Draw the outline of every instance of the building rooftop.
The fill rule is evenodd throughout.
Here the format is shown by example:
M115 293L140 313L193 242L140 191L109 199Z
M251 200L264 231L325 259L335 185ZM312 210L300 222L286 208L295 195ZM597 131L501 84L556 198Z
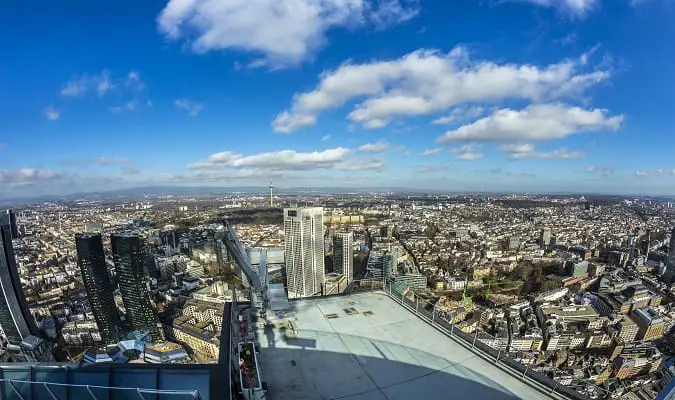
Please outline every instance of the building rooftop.
M259 330L259 340L263 348L259 356L262 378L268 385L270 399L313 399L330 398L353 399L400 399L454 397L458 398L523 399L537 399L548 398L545 394L461 345L429 325L382 293L362 293L345 296L300 300L293 302L298 323L298 338L285 338L275 329Z

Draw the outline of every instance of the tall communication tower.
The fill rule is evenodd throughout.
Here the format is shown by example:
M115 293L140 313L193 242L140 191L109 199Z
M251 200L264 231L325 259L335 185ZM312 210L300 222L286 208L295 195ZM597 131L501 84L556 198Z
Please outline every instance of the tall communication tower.
M273 185L272 180L270 180L269 189L269 194L270 192L269 199L269 203L270 207L273 207L273 190L274 186Z

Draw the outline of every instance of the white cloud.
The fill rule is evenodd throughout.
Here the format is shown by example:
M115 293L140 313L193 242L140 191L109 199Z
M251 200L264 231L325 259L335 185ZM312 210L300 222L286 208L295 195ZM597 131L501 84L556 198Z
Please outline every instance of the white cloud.
M321 139L324 143L325 142L330 140L332 136L329 134L324 135Z
M415 168L414 171L418 173L433 173L448 170L450 166L446 165L438 164L422 163Z
M124 87L131 91L138 92L143 90L145 86L144 82L140 79L140 73L136 71L131 71L123 77L114 77L109 70L104 70L99 73L93 74L85 74L73 77L65 84L60 92L62 96L69 97L76 97L81 95L94 94L102 97L111 91L119 87Z
M203 107L203 103L198 103L192 100L185 98L181 99L177 99L174 103L177 108L185 110L189 116L193 117L198 115L202 111Z
M477 106L472 106L468 107L457 107L452 110L449 115L442 117L436 119L431 122L434 124L449 124L455 122L460 122L466 120L472 120L481 116L484 114L485 110L483 107Z
M96 90L99 96L102 96L115 87L112 82L108 71L103 71L96 85Z
M576 41L577 39L577 34L576 32L572 32L559 39L554 41L554 43L558 43L562 45L570 45Z
M386 126L393 118L426 115L443 111L464 103L494 102L506 99L524 99L538 102L558 98L580 96L590 87L609 78L610 72L597 69L588 73L582 70L587 67L580 58L567 60L546 66L507 64L499 64L489 61L471 60L467 51L460 46L447 53L423 49L408 54L398 59L386 61L376 61L362 64L344 63L335 70L322 73L317 87L313 90L295 95L291 107L278 115L271 124L276 132L289 132L315 124L319 114L327 110L341 107L351 101L365 99L356 105L347 117L353 122L368 128L380 128Z
M72 79L65 85L61 91L61 95L66 96L77 96L86 92L88 88L88 83L82 78L78 79Z
M261 59L253 59L254 66L266 65L276 68L296 64L310 57L325 44L327 31L340 27L353 28L363 26L382 28L408 20L417 14L418 6L416 0L230 0L226 1L200 0L170 0L157 19L159 31L171 40L186 39L194 52L203 53L216 50L236 50L250 52Z
M639 177L649 177L656 176L671 175L675 175L675 169L657 169L653 170L649 170L645 171L641 170L636 171L635 175Z
M564 12L576 17L582 17L598 6L600 0L511 0L513 1L528 2L540 6L550 8L556 8L563 12Z
M456 156L455 155L455 160L466 161L471 161L483 159L482 158L486 156L482 153L461 153Z
M145 89L145 83L141 79L139 71L130 71L127 75L124 83L127 88L133 91L139 92Z
M549 152L542 152L536 151L535 146L529 143L514 143L512 144L505 144L499 147L500 150L509 154L509 159L515 160L526 159L531 159L535 158L540 159L564 159L583 158L585 154L579 151L570 151L564 148L557 149Z
M477 144L471 143L462 146L458 148L454 148L450 150L450 153L455 154L455 159L463 161L471 161L478 160L484 158L484 153L480 152L481 146Z
M602 176L606 176L610 175L614 173L614 168L609 166L605 166L591 165L592 166L585 167L580 170L582 172L590 174L601 174Z
M258 178L273 178L282 175L278 172L274 171L267 171L256 169L241 169L239 170L220 171L206 170L200 170L187 175L183 174L169 175L168 180L172 182L212 182L238 180L242 180Z
M541 159L574 159L581 158L585 157L585 153L578 151L570 151L564 148L560 148L549 152L539 152L535 151L527 152L518 152L510 154L509 158L515 160L532 158Z
M60 111L57 110L51 106L47 106L44 110L44 114L47 119L50 120L55 120L59 119L60 115Z
M466 161L471 161L478 160L484 158L484 154L480 153L472 152L464 152L466 153L461 153L455 156L456 161L457 160Z
M513 144L507 144L500 146L500 150L504 152L511 153L525 153L534 152L534 145L527 143L517 143Z
M101 166L125 165L127 165L131 164L131 161L127 158L117 158L103 157L99 157L96 161L97 164Z
M130 159L122 157L100 157L95 161L100 167L105 167L118 166L123 174L129 175L133 175L138 174L142 172L140 168L133 163Z
M122 172L123 174L132 175L140 174L142 171L140 168L134 165L127 165L122 168Z
M329 149L322 151L304 153L293 150L285 150L258 154L246 156L228 151L212 154L207 160L188 165L188 169L198 170L203 169L234 168L259 168L271 170L303 170L321 168L332 168L344 160L350 152L347 148L337 147L339 148Z
M124 111L133 111L138 109L141 107L145 106L149 108L152 107L152 102L148 101L141 103L138 99L134 99L125 103L121 105L113 106L109 107L109 111L113 114L118 114Z
M365 152L381 152L388 149L389 148L389 144L386 140L382 139L374 143L370 143L363 145L359 147L359 150Z
M439 154L440 153L443 151L443 148L433 148L431 149L427 149L420 153L420 156L425 157Z
M276 117L273 123L274 129L277 132L285 133L289 133L298 129L305 127L314 125L316 122L316 117L310 115L292 114L288 111L284 111Z
M606 109L592 109L588 110L563 104L534 104L521 110L501 109L488 116L469 124L448 132L438 138L438 142L445 143L456 141L510 141L531 140L538 141L563 138L576 133L591 131L612 130L617 130L623 121L623 115L608 117Z
M380 171L385 169L386 165L383 161L377 160L368 160L366 161L360 161L344 162L336 165L335 169L343 171L356 171L373 170Z
M58 180L62 178L63 174L59 172L48 170L43 170L28 167L15 170L0 169L0 183L9 185L10 186L26 186L41 182Z

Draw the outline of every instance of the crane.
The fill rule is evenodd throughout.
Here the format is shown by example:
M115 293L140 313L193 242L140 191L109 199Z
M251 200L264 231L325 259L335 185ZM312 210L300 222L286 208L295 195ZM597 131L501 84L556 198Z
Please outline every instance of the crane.
M219 231L218 239L222 241L229 253L233 258L248 280L251 287L251 304L253 308L258 308L262 319L266 321L266 312L269 302L266 283L260 279L266 277L265 268L265 257L261 257L260 266L260 274L256 274L248 256L245 250L231 224L225 220L223 231Z

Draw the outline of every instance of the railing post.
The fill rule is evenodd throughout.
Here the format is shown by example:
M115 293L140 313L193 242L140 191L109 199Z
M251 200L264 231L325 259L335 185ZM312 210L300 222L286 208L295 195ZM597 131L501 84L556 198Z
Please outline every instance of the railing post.
M90 387L89 386L88 384L86 387L86 389L92 398L92 399L97 400L99 400L92 391Z
M416 295L415 300L416 302L415 307L415 311L417 315L419 312L418 308L419 306L419 299Z
M475 344L477 338L478 330L476 330L475 333L474 339L472 345L472 349L474 348Z
M529 366L530 365L526 365L526 368L524 372L523 373L522 378L524 378L526 376Z
M450 324L450 337L452 337L455 324L454 326L454 324Z
M432 324L433 326L435 319L435 308L436 310L435 304L432 310L431 326Z
M496 363L498 363L500 354L501 354L501 344L499 350L498 348L498 353L496 357Z
M405 302L404 301L404 295L402 290L401 295L401 303Z
M48 382L43 382L43 385L45 389L49 394L51 396L52 400L59 400L49 387L47 383Z
M559 383L559 381L555 381L556 383L553 388L551 392L551 393L555 393L558 385Z
M26 400L25 399L13 384L13 380L9 379L8 382L9 386L19 399L24 400Z

